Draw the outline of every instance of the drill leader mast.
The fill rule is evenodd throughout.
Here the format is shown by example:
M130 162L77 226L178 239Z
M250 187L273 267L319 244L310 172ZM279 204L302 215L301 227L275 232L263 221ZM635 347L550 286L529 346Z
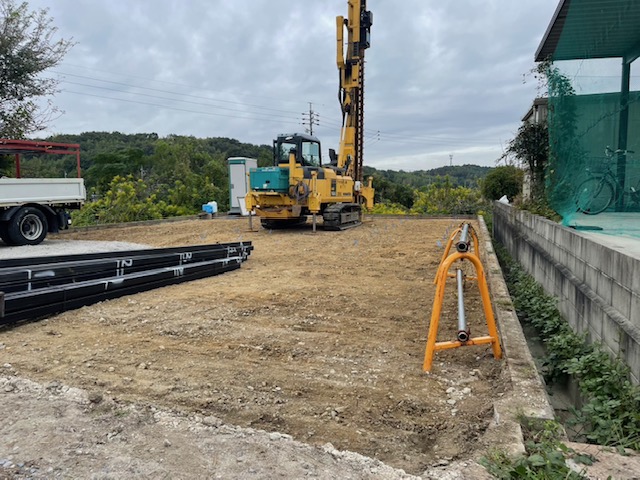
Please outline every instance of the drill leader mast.
M366 0L348 0L348 19L341 16L336 17L337 35L337 64L339 72L339 99L342 111L342 126L338 156L338 167L346 169L346 173L357 181L362 182L363 178L364 116L364 81L365 51L370 45L370 30L372 23L372 13L366 10ZM344 34L346 29L346 51L345 53Z

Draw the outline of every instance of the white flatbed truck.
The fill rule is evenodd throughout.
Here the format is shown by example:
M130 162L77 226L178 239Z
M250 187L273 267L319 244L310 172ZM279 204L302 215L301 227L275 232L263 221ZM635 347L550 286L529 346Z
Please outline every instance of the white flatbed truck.
M68 210L81 208L86 198L84 182L80 175L80 154L79 145L21 140L0 139L0 155L15 155L16 171L16 178L0 177L0 237L6 245L33 245L41 243L49 232L54 233L68 228L70 221ZM64 154L76 156L77 170L77 178L21 178L20 159L23 153L48 154Z

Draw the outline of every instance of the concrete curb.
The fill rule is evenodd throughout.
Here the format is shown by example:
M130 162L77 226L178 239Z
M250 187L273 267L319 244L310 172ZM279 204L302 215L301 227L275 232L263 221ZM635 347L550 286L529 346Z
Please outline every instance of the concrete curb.
M496 445L512 454L525 453L521 428L518 418L522 416L540 419L554 419L554 412L547 395L544 383L538 372L510 297L504 277L492 244L491 237L482 216L478 216L481 233L480 237L484 239L480 252L491 294L494 313L500 334L500 338L506 364L505 374L512 388L502 397L494 402L494 420L487 433L488 439L495 439Z

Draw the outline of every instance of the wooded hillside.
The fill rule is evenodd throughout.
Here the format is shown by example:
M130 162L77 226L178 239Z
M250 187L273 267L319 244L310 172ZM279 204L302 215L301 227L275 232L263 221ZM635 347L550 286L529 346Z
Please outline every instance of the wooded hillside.
M228 138L199 138L173 135L161 137L154 133L126 134L115 132L86 132L78 135L58 135L43 139L47 141L79 144L81 148L81 164L90 200L87 221L97 216L105 222L113 211L113 205L90 205L99 201L106 202L126 198L129 203L143 203L147 206L125 216L132 221L147 216L157 218L165 216L198 213L203 203L215 200L221 212L229 208L229 193L227 161L228 157L246 157L258 159L259 166L272 165L272 147L268 145L255 145ZM408 172L404 171L380 170L365 166L364 175L374 177L376 201L384 213L409 213L416 205L433 203L436 197L444 200L454 192L456 197L470 197L469 202L457 202L458 206L437 208L423 213L447 213L440 210L453 207L458 213L474 213L479 207L478 183L492 168L472 165L442 167L434 170ZM62 177L75 175L75 158L62 156L35 157L23 160L22 171L24 177ZM4 165L7 175L13 174L9 161Z

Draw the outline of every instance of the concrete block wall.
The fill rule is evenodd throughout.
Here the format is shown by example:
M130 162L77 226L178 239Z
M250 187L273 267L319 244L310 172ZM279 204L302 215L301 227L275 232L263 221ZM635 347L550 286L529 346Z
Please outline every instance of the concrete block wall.
M600 343L614 356L618 356L630 366L633 383L640 384L640 260L595 242L582 233L555 223L539 216L496 202L494 206L493 235L525 269L530 274L541 284L547 293L558 298L558 309L576 332L587 332L591 341Z

